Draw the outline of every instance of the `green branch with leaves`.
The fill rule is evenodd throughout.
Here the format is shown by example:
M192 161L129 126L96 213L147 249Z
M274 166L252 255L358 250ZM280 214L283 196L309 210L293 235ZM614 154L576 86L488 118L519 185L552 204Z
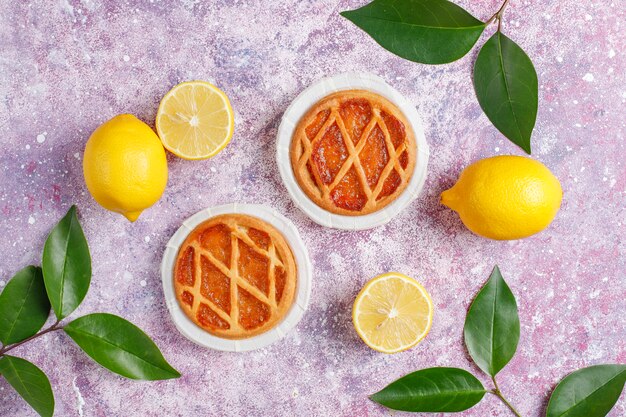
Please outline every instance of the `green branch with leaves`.
M465 370L457 368L435 367L413 372L395 381L369 398L391 409L416 412L460 412L473 407L488 393L500 399L516 417L522 416L503 393L497 383L496 376L515 355L520 337L520 322L515 298L496 265L488 281L476 296L468 311L464 327L464 341L471 358L484 373L490 376L494 387L488 391L474 375ZM610 364L587 367L572 373L563 379L552 392L546 411L546 417L604 417L616 403L626 382L626 364Z
M6 354L14 349L46 334L62 330L88 355L99 364L113 372L130 379L151 380L160 380L180 377L179 372L169 365L154 342L141 329L122 318L108 313L95 313L77 318L66 324L62 323L80 304L86 296L91 280L91 259L87 242L73 206L64 218L53 228L45 242L42 259L42 267L28 266L17 273L8 283L0 295L0 374L40 416L52 416L54 411L54 398L48 378L37 366L24 359ZM48 319L51 307L57 319L50 327L40 330Z
M497 22L497 31L482 47L475 62L473 74L473 84L478 101L485 114L497 129L511 141L529 154L531 153L531 136L536 120L538 105L538 81L535 69L527 54L513 41L502 33L502 16L510 0L505 0L500 9L484 22L476 18L459 6L446 0L376 0L358 9L340 13L367 33L385 49L405 59L426 64L441 64L453 62L466 55L474 46L487 26Z

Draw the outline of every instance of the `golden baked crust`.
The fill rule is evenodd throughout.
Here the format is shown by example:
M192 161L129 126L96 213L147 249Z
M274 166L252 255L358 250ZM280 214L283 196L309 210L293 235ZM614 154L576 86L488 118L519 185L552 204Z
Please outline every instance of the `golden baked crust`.
M334 93L322 99L302 117L295 129L290 150L292 169L301 188L317 205L330 212L345 215L363 215L378 211L396 199L406 188L414 171L416 156L416 144L411 126L402 112L392 102L377 94L363 90L348 90Z
M226 214L211 218L197 226L184 241L178 253L174 273L175 294L182 309L191 320L206 331L220 337L231 339L243 339L265 332L280 322L289 310L293 302L297 277L297 268L292 251L282 234L271 225L255 217L238 214Z

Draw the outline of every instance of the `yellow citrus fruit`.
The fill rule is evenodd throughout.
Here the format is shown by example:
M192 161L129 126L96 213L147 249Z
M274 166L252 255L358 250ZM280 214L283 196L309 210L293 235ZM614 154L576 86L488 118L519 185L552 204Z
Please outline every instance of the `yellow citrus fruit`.
M352 316L354 328L363 341L372 349L385 353L396 353L411 348L421 341L428 333L431 327L433 318L433 304L430 296L423 286L413 279L395 271L375 277L367 283L357 296L354 303Z
M179 84L170 90L163 98L159 106L156 121L156 128L165 148L179 157L192 160L209 158L217 154L229 143L234 131L234 114L228 98L225 93L215 86L207 82L199 81L191 81Z
M160 140L153 130L146 124L130 114L123 114L115 117L98 127L93 133L86 144L83 161L84 178L88 189L95 200L106 209L120 213L132 222L136 220L144 209L154 204L164 192L168 177L166 155Z
M455 185L441 194L441 203L458 212L465 226L473 232L481 236L498 240L518 239L530 236L546 228L553 220L560 207L562 196L562 191L560 183L547 167L535 160L525 157L508 155L488 158L477 161L464 169Z

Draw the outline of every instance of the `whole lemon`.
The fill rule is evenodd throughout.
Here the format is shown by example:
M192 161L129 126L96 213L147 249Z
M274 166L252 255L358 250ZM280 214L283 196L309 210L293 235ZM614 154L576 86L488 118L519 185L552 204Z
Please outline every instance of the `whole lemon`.
M168 177L167 163L165 151L159 138L149 126L131 114L121 114L111 119L97 128L90 137L85 147L83 163L84 176L87 187L94 199L105 208L123 215L132 222L138 218L142 211L156 203L164 191Z
M481 236L498 240L508 240L528 237L546 228L553 220L560 207L562 196L562 191L560 183L547 167L535 160L526 157L506 155L487 158L477 161L464 169L455 185L441 194L441 203L458 212L465 226L473 232Z

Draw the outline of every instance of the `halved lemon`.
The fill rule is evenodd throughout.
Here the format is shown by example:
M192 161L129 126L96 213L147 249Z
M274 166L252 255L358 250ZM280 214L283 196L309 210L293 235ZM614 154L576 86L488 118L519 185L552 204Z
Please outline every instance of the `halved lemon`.
M202 81L192 81L179 84L170 90L162 99L158 109L156 121L156 130L165 148L179 157L192 160L209 158L217 154L229 143L234 131L234 114L228 98L224 92L210 83Z
M391 272L376 277L369 281L356 297L353 308L353 324L357 333L370 348L385 353L395 353L409 349L421 341L428 333L431 327L433 318L433 303L426 289L414 279L397 272Z

